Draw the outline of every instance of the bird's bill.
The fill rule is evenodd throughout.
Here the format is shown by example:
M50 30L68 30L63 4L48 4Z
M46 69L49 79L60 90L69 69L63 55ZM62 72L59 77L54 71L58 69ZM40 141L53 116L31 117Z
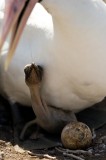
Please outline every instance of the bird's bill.
M1 30L0 43L0 49L1 49L10 31L12 31L11 42L10 41L10 46L8 54L5 65L5 68L7 68L13 55L16 48L21 35L24 28L27 20L33 8L38 1L39 0L5 0L5 5L4 20L3 25Z

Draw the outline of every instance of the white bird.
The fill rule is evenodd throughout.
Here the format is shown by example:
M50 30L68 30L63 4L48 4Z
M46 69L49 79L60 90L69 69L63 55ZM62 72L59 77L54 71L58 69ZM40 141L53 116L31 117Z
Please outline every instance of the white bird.
M24 81L24 74L23 69L25 65L33 61L38 65L41 65L44 69L44 73L42 83L42 95L48 105L51 105L62 109L76 112L88 107L102 100L106 95L106 30L106 7L105 3L101 0L42 0L41 3L36 3L36 4L28 20L13 58L9 66L8 71L5 71L4 68L5 57L7 56L10 38L7 39L3 48L2 51L0 67L0 92L7 95L9 100L13 102L18 102L24 105L31 105L30 93ZM0 26L3 20L3 10L1 6L0 19ZM17 2L21 3L22 1L15 1L15 7L13 7L14 13L17 12ZM11 20L12 16L8 14L9 20ZM3 1L0 3L4 3L4 0Z

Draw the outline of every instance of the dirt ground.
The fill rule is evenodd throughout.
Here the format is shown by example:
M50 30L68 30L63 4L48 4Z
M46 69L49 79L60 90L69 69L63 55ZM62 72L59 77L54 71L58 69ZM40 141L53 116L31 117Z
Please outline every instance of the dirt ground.
M47 133L44 133L44 137L46 137L46 141L45 138L37 139L36 140L32 138L31 139L30 132L29 132L24 141L19 140L19 134L15 133L14 128L12 122L10 107L8 102L1 97L0 100L0 160L40 160L38 159L46 160L50 160L54 159L61 160L71 160L75 159L79 160L106 160L106 136L105 138L106 132L106 124L105 124L97 130L96 131L96 138L93 143L91 147L86 150L90 153L89 154L85 153L83 154L79 154L80 158L78 159L78 157L71 158L69 153L66 156L66 153L64 149L61 144L61 142L58 136L56 137L52 135L48 135ZM32 110L28 108L26 109L22 109L21 111L23 118L24 119L25 119L24 123L30 119L33 119L34 116ZM24 124L20 124L20 129L23 125ZM31 133L33 130L33 128L30 129L32 130ZM103 105L104 104L105 106L105 103L101 104Z

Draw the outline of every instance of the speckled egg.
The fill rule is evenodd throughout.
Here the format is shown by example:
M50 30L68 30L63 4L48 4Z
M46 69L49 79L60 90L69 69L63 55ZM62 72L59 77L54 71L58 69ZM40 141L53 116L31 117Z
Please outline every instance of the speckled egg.
M89 127L85 124L81 122L74 122L67 124L63 129L61 135L61 140L64 147L70 149L81 149L86 148L90 146L92 142L92 133Z

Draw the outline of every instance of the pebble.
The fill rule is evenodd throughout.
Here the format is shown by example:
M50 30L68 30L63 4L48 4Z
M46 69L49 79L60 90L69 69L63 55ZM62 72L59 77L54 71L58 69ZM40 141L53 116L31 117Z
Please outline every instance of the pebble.
M26 151L17 145L14 146L15 151L22 154L22 153L26 153L24 152Z
M10 142L6 142L5 144L6 146L10 146L12 144Z

